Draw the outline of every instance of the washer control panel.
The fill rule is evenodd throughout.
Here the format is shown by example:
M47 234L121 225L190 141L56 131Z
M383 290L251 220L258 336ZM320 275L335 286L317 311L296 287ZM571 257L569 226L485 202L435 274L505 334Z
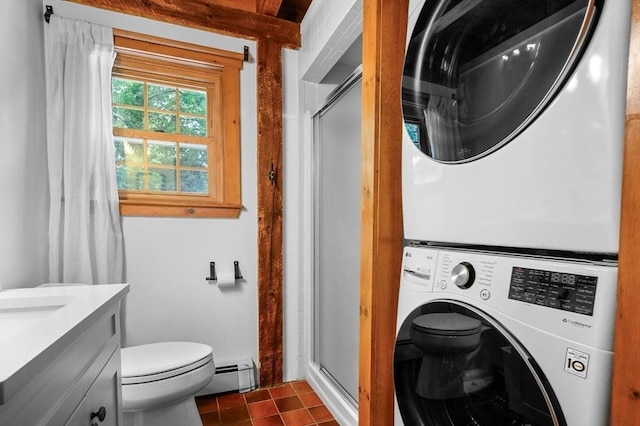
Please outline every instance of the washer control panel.
M533 269L514 266L512 270L508 297L511 299L585 315L593 316L595 299L598 282L598 276L583 275L549 270Z
M535 257L523 255L415 246L407 246L404 253L402 277L400 290L403 300L413 300L417 297L423 297L427 300L456 300L471 304L488 312L497 311L541 330L551 330L557 335L607 350L612 350L617 287L617 266L576 260Z

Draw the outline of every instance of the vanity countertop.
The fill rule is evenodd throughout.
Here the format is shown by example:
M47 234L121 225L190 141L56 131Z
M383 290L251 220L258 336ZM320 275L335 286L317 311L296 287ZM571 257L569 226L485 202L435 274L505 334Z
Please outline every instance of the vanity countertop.
M90 325L107 312L129 292L129 284L109 284L107 285L92 285L56 286L5 290L0 292L0 405L5 404L37 375L65 348L82 334Z

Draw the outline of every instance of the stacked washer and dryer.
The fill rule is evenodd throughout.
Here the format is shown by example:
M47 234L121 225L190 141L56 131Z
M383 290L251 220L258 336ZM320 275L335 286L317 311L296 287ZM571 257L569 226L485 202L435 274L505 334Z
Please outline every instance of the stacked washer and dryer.
M403 119L403 198L405 246L401 276L394 362L396 397L395 425L553 425L600 426L609 422L617 275L617 263L627 69L631 0L421 0L410 17L402 87Z

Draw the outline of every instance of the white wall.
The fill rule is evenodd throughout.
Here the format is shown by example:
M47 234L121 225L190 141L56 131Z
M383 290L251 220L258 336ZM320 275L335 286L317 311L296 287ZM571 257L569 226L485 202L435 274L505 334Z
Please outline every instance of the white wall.
M0 107L0 288L30 287L48 281L48 210L49 198L45 130L44 51L43 47L42 4L40 0L2 0L0 18Z
M315 83L319 83L336 64L347 50L362 33L363 5L363 0L313 0L301 24L302 48L300 52L300 75L303 80Z
M305 340L304 318L305 310L302 274L302 259L301 218L302 212L300 202L301 183L303 179L303 170L300 163L302 145L299 95L298 51L284 49L283 54L283 162L284 171L283 188L284 266L284 325L283 336L284 366L283 377L285 381L305 378L304 344Z

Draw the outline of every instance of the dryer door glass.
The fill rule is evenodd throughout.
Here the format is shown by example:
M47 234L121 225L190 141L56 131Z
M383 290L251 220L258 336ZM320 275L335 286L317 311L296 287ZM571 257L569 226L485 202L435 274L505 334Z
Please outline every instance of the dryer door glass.
M536 1L490 0L439 0L425 2L412 32L406 55L402 87L403 116L408 137L427 155L440 162L467 162L481 157L504 145L536 118L566 81L584 46L595 20L595 0L558 0Z
M403 423L407 425L442 426L462 426L471 425L482 426L567 425L553 391L541 372L526 350L499 324L476 308L457 302L430 302L414 310L401 325L396 343L394 357L394 380L397 401Z

